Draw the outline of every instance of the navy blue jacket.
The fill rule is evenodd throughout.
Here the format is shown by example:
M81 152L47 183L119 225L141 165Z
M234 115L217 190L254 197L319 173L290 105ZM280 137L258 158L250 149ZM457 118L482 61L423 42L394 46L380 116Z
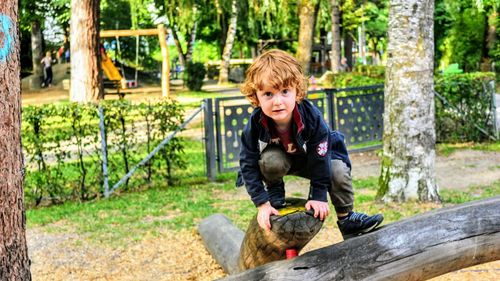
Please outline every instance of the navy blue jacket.
M331 131L324 120L321 112L308 100L303 100L300 104L296 104L293 116L292 134L300 152L307 155L307 170L310 177L310 199L320 201L327 202L327 193L331 183L331 159L339 159L345 162L350 169L351 166L343 135L335 131ZM262 175L258 163L260 155L271 142L271 135L267 122L267 118L258 106L253 112L242 133L241 139L240 162L240 173L238 177L237 185L245 185L253 203L258 206L268 201L269 197L267 192L264 188Z

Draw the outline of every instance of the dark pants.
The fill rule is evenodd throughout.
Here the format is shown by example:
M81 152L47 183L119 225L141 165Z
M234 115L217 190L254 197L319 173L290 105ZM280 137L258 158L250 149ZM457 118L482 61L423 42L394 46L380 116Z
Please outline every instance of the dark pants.
M45 87L49 86L52 82L52 79L53 75L51 66L44 68L44 85Z
M294 175L310 179L307 169L307 159L305 155L301 156L290 155L284 152L280 147L274 146L270 146L264 150L259 161L260 170L264 177L264 181L266 185L270 198L284 198L285 192L283 178L286 175ZM332 159L331 164L331 171L330 176L331 184L328 192L333 205L337 213L347 213L353 209L354 194L352 186L352 181L350 168L342 161L337 159Z

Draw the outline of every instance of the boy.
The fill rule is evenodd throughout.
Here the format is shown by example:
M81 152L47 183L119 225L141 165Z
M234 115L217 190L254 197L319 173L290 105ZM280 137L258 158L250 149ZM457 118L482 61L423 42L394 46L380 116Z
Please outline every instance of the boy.
M306 79L297 60L288 53L278 50L270 50L257 58L247 71L247 76L241 90L252 105L257 107L252 114L242 134L242 147L240 153L240 176L237 183L244 183L252 201L258 209L257 221L263 229L270 230L269 216L278 214L277 210L285 205L285 193L283 175L296 175L310 179L310 192L305 208L314 210L314 216L323 220L330 214L327 196L328 192L338 217L338 226L345 240L346 239L371 231L382 222L383 218L381 214L370 216L360 213L353 212L353 192L350 173L351 166L342 135L335 131L331 131L325 122L320 111L305 99L307 88Z

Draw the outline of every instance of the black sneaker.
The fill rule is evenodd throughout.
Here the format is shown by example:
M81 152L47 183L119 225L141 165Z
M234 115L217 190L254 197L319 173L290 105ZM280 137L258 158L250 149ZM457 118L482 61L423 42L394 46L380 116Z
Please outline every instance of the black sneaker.
M271 199L270 202L271 206L276 209L280 209L285 207L286 205L286 201L285 203L284 197L282 200L278 199L279 200L275 200Z
M338 226L344 239L345 240L367 233L375 229L383 220L383 214L378 214L371 216L362 213L350 212L347 218L337 221Z

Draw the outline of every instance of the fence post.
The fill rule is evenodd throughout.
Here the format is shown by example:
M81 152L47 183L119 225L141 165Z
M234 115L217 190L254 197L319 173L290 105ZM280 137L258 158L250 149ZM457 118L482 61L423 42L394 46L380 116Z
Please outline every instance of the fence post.
M105 198L108 198L110 194L109 189L107 159L107 147L105 130L104 117L103 107L99 104L98 108L99 118L100 119L99 124L100 134L101 140L102 162L104 189L104 194Z
M204 100L205 105L204 108L204 122L205 142L205 146L206 166L207 176L210 181L215 181L216 177L216 161L215 156L216 158L215 141L214 131L213 108L213 101L210 97Z
M492 90L491 92L492 98L492 105L493 125L493 131L496 139L498 140L500 136L499 133L499 124L500 120L498 120L498 116L497 109L499 105L496 102L496 88L495 81L490 81L489 83Z
M328 105L327 107L330 126L332 130L336 130L337 129L336 127L335 108L335 100L334 96L335 96L336 89L330 89L325 89L327 96Z

